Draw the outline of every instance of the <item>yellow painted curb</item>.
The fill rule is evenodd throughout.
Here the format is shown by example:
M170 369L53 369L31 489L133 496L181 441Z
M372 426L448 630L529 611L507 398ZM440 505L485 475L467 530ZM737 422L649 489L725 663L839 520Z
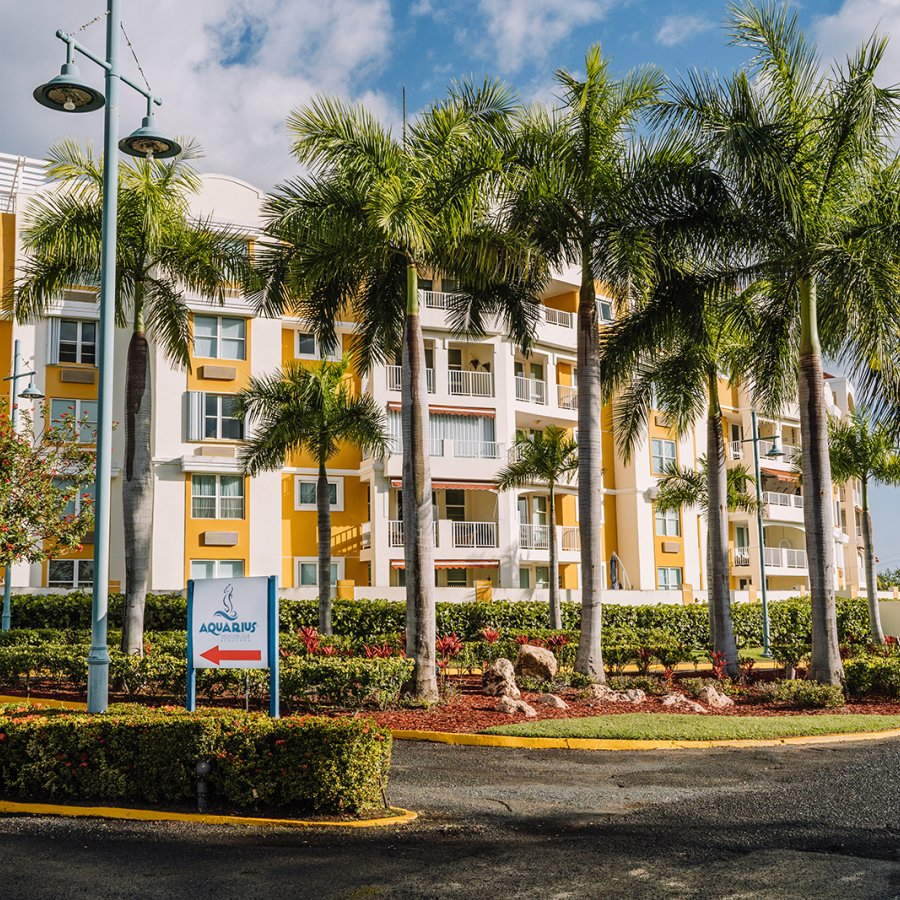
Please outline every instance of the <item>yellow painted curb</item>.
M25 803L0 801L0 814L50 815L72 817L91 817L138 821L171 821L218 825L237 825L263 827L291 827L362 828L405 824L417 819L417 813L405 809L390 807L400 814L393 817L346 821L304 820L187 813L125 808Z
M397 740L421 741L466 746L494 747L528 749L564 749L594 751L635 751L769 747L789 745L796 746L878 740L900 737L900 728L882 731L784 737L767 739L689 740L590 739L586 738L534 738L503 735L436 732L405 730L392 730L392 737Z
M0 704L15 704L19 703L41 707L61 709L78 710L86 710L86 703L74 701L64 701L52 699L24 697L5 695L0 695Z

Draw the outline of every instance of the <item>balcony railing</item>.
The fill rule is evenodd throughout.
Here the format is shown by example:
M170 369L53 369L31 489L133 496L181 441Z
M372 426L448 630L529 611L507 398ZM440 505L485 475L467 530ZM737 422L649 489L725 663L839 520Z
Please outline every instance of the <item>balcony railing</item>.
M371 549L371 522L366 522L361 524L361 549Z
M453 521L452 526L452 543L454 548L471 549L485 549L499 547L497 523L486 522Z
M749 548L743 547L736 547L733 552L733 566L743 566L745 567L750 565L750 553Z
M521 549L549 550L550 542L550 531L549 526L545 525L520 523L519 528L519 544Z
M733 441L729 443L729 455L732 460L741 460L744 456L744 452L743 443L740 441Z
M577 409L578 391L577 386L557 385L558 405L561 408L571 410Z
M388 545L392 548L402 548L405 546L404 541L404 529L402 520L389 520L388 525ZM433 521L434 539L434 545L438 546L438 521Z
M806 554L805 550L800 549L765 547L764 550L766 566L781 568L802 569L807 569Z
M419 302L428 308L439 309L446 309L449 304L449 300L452 295L450 292L441 292L430 290L418 290Z
M547 385L546 381L539 380L517 375L515 378L515 389L516 399L519 401L545 405L547 401Z
M469 459L500 459L504 454L504 445L498 442L437 439L430 440L430 456L444 458ZM401 455L403 451L402 439L397 436L389 438L389 452L393 455Z
M391 391L401 391L402 385L402 367L397 365L387 365L386 372L387 389ZM434 369L426 368L426 377L427 393L435 393Z
M576 526L561 526L561 536L560 549L566 551L580 551L580 529Z
M574 328L575 317L573 313L558 310L548 307L543 307L543 315L547 324L555 325L566 328Z
M484 397L494 397L494 377L492 372L460 370L450 369L448 373L448 383L450 395Z
M799 509L803 509L803 499L802 495L790 494L775 492L763 492L763 501L765 505L785 507L790 507Z

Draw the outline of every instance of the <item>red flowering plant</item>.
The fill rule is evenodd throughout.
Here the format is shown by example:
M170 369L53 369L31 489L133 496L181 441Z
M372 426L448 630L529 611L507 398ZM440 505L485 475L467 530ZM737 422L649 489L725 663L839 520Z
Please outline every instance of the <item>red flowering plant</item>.
M713 675L716 680L723 680L725 676L726 664L726 657L724 652L714 650L709 652L709 657L712 665Z
M0 567L23 562L33 563L83 550L83 538L92 532L94 526L93 489L95 465L93 449L94 431L88 421L76 421L73 413L52 422L47 414L47 424L39 434L28 411L20 411L18 430L13 430L7 402L0 402L0 510Z
M371 645L363 644L364 653L366 658L388 658L394 655L394 649L386 642L379 645Z
M481 630L481 635L486 645L483 661L486 665L490 665L494 659L496 651L496 645L500 638L501 633L498 629L488 626Z
M451 660L461 652L463 648L463 641L454 633L437 638L436 649L439 657L438 662L438 666L440 670L442 683L446 681L447 670Z
M314 656L320 648L321 640L317 628L313 626L304 626L299 629L299 634L307 655Z

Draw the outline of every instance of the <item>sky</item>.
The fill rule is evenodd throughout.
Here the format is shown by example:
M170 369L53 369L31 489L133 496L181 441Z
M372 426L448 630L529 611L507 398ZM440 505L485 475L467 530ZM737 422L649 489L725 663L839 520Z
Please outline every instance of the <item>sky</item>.
M405 84L411 115L441 95L455 77L500 77L524 100L553 101L555 69L580 70L587 47L598 41L620 71L651 63L676 79L694 66L728 72L743 62L742 52L727 45L725 0L437 0L155 0L151 3L122 0L123 24L151 86L164 99L156 123L168 133L193 136L206 151L200 169L236 175L265 189L297 173L284 123L288 113L321 92L363 103L395 128L401 119L401 89ZM52 142L66 135L101 143L102 114L61 116L34 103L32 89L60 72L65 46L53 36L57 29L74 32L106 8L102 0L5 0L0 40L0 152L41 157ZM883 83L900 83L900 0L805 0L797 5L803 27L819 45L825 60L841 58L875 30L896 35L883 64ZM873 502L877 550L883 566L900 566L900 490L876 490ZM122 90L120 126L123 134L140 125L143 100L131 90ZM78 39L97 53L104 52L103 18L77 34ZM82 77L101 88L99 68L83 60ZM121 48L126 74L142 78L127 46Z

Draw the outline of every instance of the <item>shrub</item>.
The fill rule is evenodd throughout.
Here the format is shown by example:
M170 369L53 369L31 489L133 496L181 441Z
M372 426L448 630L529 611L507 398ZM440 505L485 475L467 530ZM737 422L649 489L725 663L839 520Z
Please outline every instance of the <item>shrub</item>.
M200 712L191 714L175 709L153 710L122 705L111 707L109 715L55 714L0 708L0 796L25 800L59 799L80 801L167 804L191 802L196 795L196 762L207 759L214 763L210 779L210 801L221 806L276 808L338 812L380 806L389 766L391 743L390 732L365 719L289 718L274 720L260 714Z
M413 661L402 657L351 658L317 657L310 658L294 657L283 661L281 668L281 680L282 696L292 702L311 702L324 706L357 707L372 705L382 708L397 702L403 685L412 674Z
M900 657L867 656L854 658L845 662L844 667L846 690L852 696L863 696L869 694L875 694L895 699L900 698Z
M613 690L622 691L633 689L643 690L646 694L661 695L667 693L668 689L666 685L660 678L650 675L624 676L619 675L611 678L608 682L608 686Z
M700 696L700 692L707 686L712 686L718 691L723 692L723 681L710 678L691 677L682 679L678 683L678 687L691 698L696 699Z
M839 685L820 684L816 682L799 680L783 680L764 684L760 690L760 695L764 702L782 703L801 708L838 708L846 705L843 690Z

